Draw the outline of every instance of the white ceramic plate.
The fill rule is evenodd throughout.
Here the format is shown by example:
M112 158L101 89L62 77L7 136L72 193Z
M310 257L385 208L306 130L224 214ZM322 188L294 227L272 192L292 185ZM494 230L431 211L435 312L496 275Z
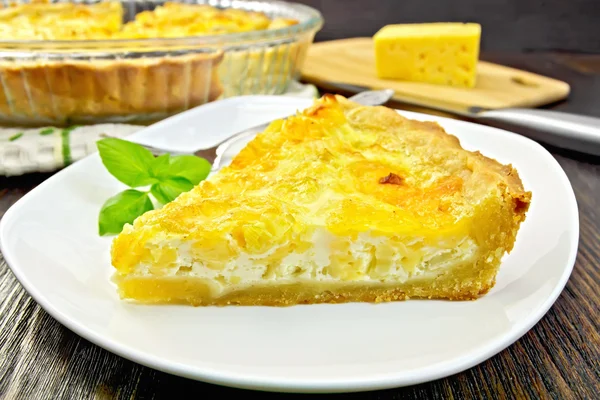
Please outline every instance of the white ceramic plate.
M427 115L402 112L412 118L438 121L450 132L458 136L466 149L478 149L504 163L511 163L518 169L526 188L533 192L532 204L513 251L504 261L496 285L488 295L473 302L413 301L379 304L352 304L297 306L288 308L236 307L139 306L120 302L109 278L111 271L109 253L110 239L97 236L97 214L104 200L124 187L105 171L96 152L50 178L13 205L0 222L0 244L5 257L20 282L42 307L61 323L83 337L123 357L169 373L223 385L277 391L332 392L380 389L419 383L451 375L475 365L503 350L526 332L548 311L568 280L576 255L579 231L577 203L567 177L553 157L535 142L512 133L474 124ZM312 100L282 97L254 96L229 99L193 109L135 133L130 139L179 151L212 144L237 130L292 113L309 105Z

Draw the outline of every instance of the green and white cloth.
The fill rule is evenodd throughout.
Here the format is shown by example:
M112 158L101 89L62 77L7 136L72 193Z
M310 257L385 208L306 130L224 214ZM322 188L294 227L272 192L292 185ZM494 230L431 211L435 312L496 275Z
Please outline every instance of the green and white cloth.
M96 151L96 141L100 139L102 134L107 134L113 137L125 137L143 128L145 126L129 124L107 124L109 123L66 128L47 127L35 128L9 128L0 127L0 176L12 176L35 172L50 172L59 169ZM319 94L315 86L292 82L284 95L308 98L316 98Z

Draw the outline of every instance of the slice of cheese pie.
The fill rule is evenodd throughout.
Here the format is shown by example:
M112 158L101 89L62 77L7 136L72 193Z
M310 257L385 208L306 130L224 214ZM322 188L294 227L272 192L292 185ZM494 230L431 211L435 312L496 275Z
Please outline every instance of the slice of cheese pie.
M145 303L180 303L196 305L286 305L331 302L376 302L421 298L460 300L475 299L491 289L504 254L511 251L530 203L531 193L524 190L516 169L479 154L462 149L456 137L446 133L438 124L407 119L387 107L362 107L340 96L325 95L311 107L287 119L275 121L244 148L229 165L159 210L149 211L125 227L112 244L112 261L116 271L114 278L122 298Z

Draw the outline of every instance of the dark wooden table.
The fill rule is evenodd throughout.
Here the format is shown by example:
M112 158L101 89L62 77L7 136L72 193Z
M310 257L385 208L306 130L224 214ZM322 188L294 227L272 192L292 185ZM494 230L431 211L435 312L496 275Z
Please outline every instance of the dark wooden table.
M573 273L564 291L546 316L526 335L500 354L465 372L443 379L421 385L377 392L334 395L328 397L350 399L361 398L384 399L425 398L516 398L595 399L600 397L600 159L553 148L549 148L569 176L579 204L581 229L579 253ZM44 312L20 286L0 255L0 399L160 398L193 397L211 399L231 395L241 398L258 393L215 386L173 376L144 367L114 355L72 333ZM600 116L600 56L546 53L542 54L487 54L484 59L529 70L564 80L572 84L572 93L568 101L551 106L556 109ZM45 173L0 179L0 217L18 199L49 176ZM260 398L293 398L299 396L267 393Z

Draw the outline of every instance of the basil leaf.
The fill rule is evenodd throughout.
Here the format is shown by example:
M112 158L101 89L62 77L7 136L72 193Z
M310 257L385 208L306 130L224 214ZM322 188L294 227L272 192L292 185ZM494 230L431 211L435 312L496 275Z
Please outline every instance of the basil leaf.
M117 234L121 232L123 227L126 223L132 223L137 217L154 208L151 200L147 193L142 192L132 189L128 189L108 199L104 204L99 214L99 233L101 236L107 234Z
M164 171L169 168L170 160L171 159L169 154L168 153L159 156L154 159L151 166L150 171L150 175L155 178L159 176Z
M139 145L122 139L114 138L106 138L97 141L97 146L99 150L102 161L107 170L116 178L123 183L132 187L145 186L156 182L155 178L151 177L150 172L151 166L155 158L150 151Z
M156 177L161 180L178 177L186 179L194 185L196 185L201 181L205 179L209 174L212 166L206 159L190 155L180 155L171 157L168 168L161 171Z
M182 193L191 190L194 186L190 181L184 178L179 177L175 177L166 179L152 185L151 190L152 195L162 204L166 204L178 197Z
M25 134L22 132L18 132L20 133L17 133L10 137L9 138L8 140L11 141L11 142L16 140L22 137Z
M47 128L40 131L39 134L43 136L52 134L53 132L54 134L54 129L52 128Z

